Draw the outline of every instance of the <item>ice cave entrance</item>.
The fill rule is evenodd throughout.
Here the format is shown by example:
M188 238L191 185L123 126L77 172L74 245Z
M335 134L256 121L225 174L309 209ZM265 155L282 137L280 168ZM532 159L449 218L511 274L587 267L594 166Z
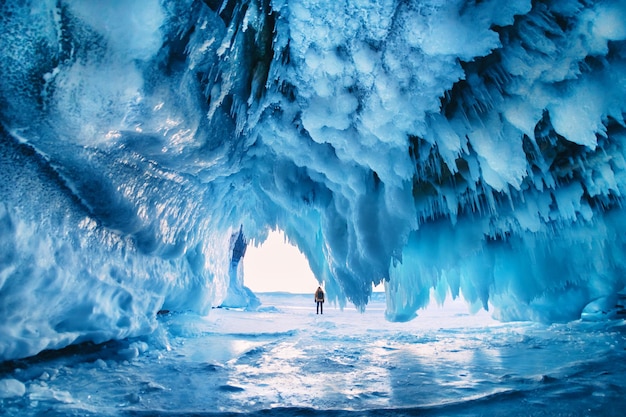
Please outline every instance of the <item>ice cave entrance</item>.
M319 284L309 266L305 255L295 246L287 242L284 232L279 230L270 232L265 242L258 246L252 244L247 247L243 260L244 264L244 285L256 293L279 292L286 292L296 294L306 294L313 293ZM373 287L373 292L385 292L383 283Z
M306 257L297 247L288 243L282 231L272 231L265 242L259 246L249 245L243 258L244 266L244 285L256 293L277 292L287 292L297 294L304 294L313 293L317 287L318 283L308 264Z
M287 242L284 232L278 230L270 232L266 241L257 246L250 241L243 258L244 278L244 285L257 294L270 293L313 294L319 283L310 268L304 254L295 246ZM420 325L441 325L441 320L451 319L451 323L463 322L463 318L474 323L489 325L495 323L489 312L482 310L477 311L469 306L462 296L455 299L448 293L443 304L438 302L435 290L431 289L430 304L425 308L418 311ZM384 285L382 283L373 287L374 294L365 310L377 317L384 317L385 303ZM356 310L355 306L350 305L347 310L352 311ZM330 302L327 308L336 307Z

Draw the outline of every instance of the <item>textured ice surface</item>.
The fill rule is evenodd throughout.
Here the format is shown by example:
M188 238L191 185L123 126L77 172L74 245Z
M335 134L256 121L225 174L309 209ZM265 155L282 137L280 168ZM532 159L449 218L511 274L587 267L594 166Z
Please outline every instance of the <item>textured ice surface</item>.
M624 286L626 228L623 197L625 189L626 31L624 2L596 1L424 1L250 0L172 1L138 0L106 2L5 0L0 8L0 359L18 358L80 342L98 342L150 334L157 326L156 313L161 310L208 313L213 306L254 303L255 298L244 289L244 271L233 263L233 237L240 229L251 243L260 244L271 230L279 229L305 254L316 277L338 305L365 308L373 285L386 281L386 317L392 321L412 320L429 301L431 293L461 295L476 309L489 308L498 319L565 322L579 318L587 303L612 299Z
M316 415L438 415L547 416L580 415L621 416L625 405L626 384L623 378L626 337L623 319L579 321L566 324L498 323L484 313L470 315L464 302L449 303L446 309L435 306L425 310L419 320L391 324L384 319L384 300L377 295L364 315L352 308L342 311L328 304L323 315L316 315L312 295L261 294L262 306L258 312L218 309L205 318L192 314L174 314L160 317L157 332L148 338L107 343L99 346L85 345L4 365L0 370L0 383L9 380L23 389L0 400L0 412L6 416L71 415L123 416L128 415L266 415L289 416Z

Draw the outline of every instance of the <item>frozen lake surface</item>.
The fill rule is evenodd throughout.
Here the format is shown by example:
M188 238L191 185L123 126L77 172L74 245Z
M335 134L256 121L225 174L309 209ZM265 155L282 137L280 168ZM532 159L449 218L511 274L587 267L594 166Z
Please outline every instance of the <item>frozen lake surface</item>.
M491 320L485 311L471 316L461 302L429 309L409 323L389 323L384 318L384 299L374 300L363 315L352 308L341 310L326 303L325 315L316 315L312 295L260 294L263 304L258 312L216 309L207 317L179 313L160 316L160 327L151 337L94 345L82 345L0 365L0 414L8 416L71 415L89 416L224 415L308 415L359 416L363 415L554 416L623 416L626 408L626 335L624 321L619 315L603 321L582 320L566 324L502 323Z

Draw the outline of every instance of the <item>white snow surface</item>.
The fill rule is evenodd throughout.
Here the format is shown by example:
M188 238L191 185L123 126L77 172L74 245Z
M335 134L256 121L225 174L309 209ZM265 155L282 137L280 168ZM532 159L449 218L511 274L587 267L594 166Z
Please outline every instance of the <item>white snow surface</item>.
M316 314L312 294L260 293L262 304L257 312L219 308L204 317L191 313L174 313L160 317L157 329L151 336L97 345L87 344L8 363L0 369L0 383L8 381L23 388L0 398L0 410L4 416L62 415L67 416L269 415L284 416L321 415L341 416L372 415L546 416L579 415L621 416L626 402L625 365L626 331L623 315L551 325L527 322L500 323L485 313L469 314L467 304L457 299L444 307L432 305L415 320L402 323L390 323L384 319L384 294L377 294L364 314L351 307L343 310L327 302L322 316Z
M563 324L578 319L589 304L611 308L626 283L625 149L626 137L626 6L623 1L435 0L415 1L381 0L142 0L91 2L76 0L7 0L0 3L0 320L0 360L23 358L70 345L140 337L158 330L157 311L164 310L210 316L217 305L254 309L258 299L245 288L245 271L234 259L234 238L240 230L249 244L261 244L272 230L280 230L306 257L317 280L325 286L329 300L341 307L367 309L373 285L386 282L386 318L391 322L413 320L432 299L442 302L445 294L464 297L474 311L487 308L497 320ZM68 399L66 391L42 392L37 395Z

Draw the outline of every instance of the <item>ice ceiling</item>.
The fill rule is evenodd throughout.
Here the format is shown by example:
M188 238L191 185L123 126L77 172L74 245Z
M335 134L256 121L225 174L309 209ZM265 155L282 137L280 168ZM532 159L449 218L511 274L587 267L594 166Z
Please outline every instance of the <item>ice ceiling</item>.
M490 308L499 319L554 321L577 319L588 302L606 308L626 283L625 151L626 67L626 3L617 1L303 0L210 0L200 1L116 0L97 2L56 0L8 1L0 3L0 360L21 357L83 341L102 341L152 332L160 309L189 310L204 314L224 300L251 297L242 286L240 229L249 241L261 243L271 229L280 229L304 252L331 300L365 307L373 284L385 279L389 320L411 320L431 297L462 296L473 306Z

